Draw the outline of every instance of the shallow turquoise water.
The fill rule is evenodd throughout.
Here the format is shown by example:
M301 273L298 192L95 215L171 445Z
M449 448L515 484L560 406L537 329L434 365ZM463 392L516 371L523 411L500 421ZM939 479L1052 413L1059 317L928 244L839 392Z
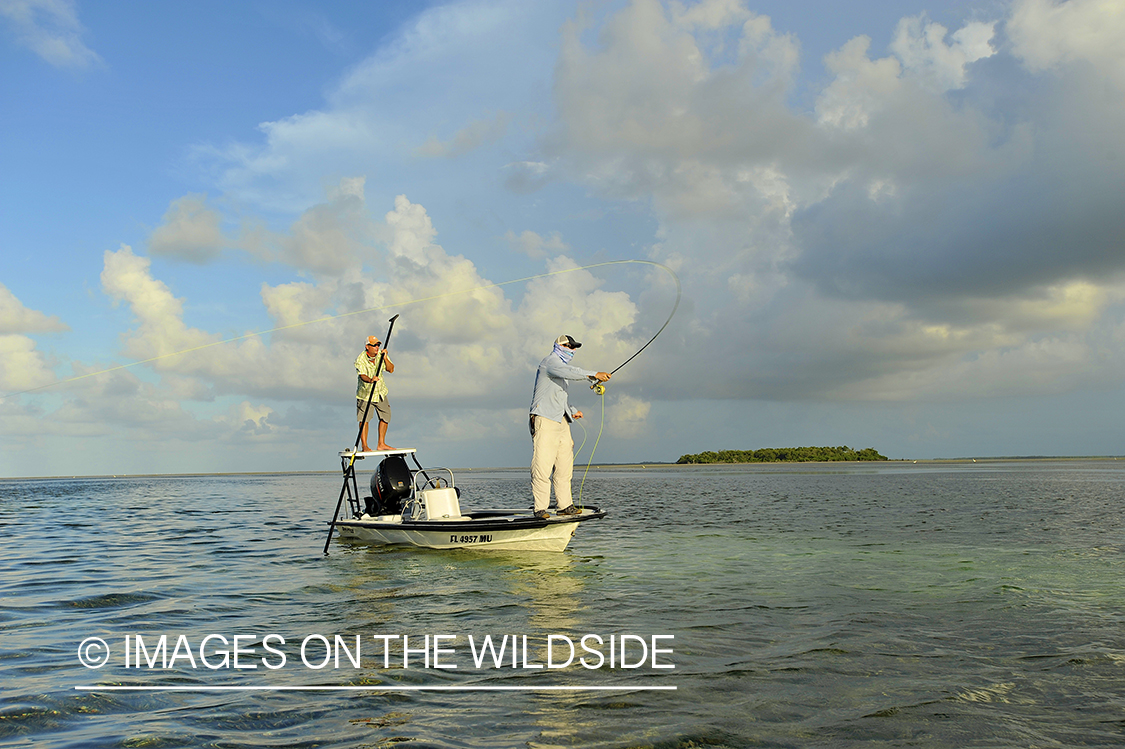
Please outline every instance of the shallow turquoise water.
M611 511L606 520L584 524L564 554L500 554L380 549L334 542L328 558L319 553L339 487L335 476L309 475L0 481L0 634L0 743L13 746L176 747L366 746L465 747L923 746L934 747L1120 746L1125 743L1125 522L1121 514L1125 471L1115 460L998 463L626 468L591 471L583 490L585 501ZM634 668L475 668L466 638L528 636L531 665L545 662L540 644L550 635L588 635L674 635L663 642L674 669ZM123 638L139 634L151 645L163 633L170 647L182 635L195 649L208 634L247 635L256 669L210 668L181 658L168 669L123 667ZM527 499L526 471L459 472L464 506L513 505ZM311 669L300 662L300 642L311 634L363 638L361 667ZM350 692L85 691L76 685L219 686L365 686ZM107 641L112 659L101 669L85 669L77 659L78 643L94 635ZM424 667L424 636L446 635L453 669ZM405 669L397 644L387 668L372 636L398 634L417 647ZM272 632L285 637L286 666L268 669L261 638ZM545 686L630 687L621 691L462 691L468 688ZM455 687L454 691L383 691L403 687ZM325 654L314 639L308 652L314 663Z

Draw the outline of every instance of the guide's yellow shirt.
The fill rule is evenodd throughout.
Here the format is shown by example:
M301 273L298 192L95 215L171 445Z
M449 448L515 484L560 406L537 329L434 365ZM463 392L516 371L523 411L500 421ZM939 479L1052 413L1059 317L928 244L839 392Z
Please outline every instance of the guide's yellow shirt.
M380 358L384 356L384 352L380 352L375 359L370 359L364 350L355 361L355 366L357 373L357 384L356 398L366 402L371 391L372 385L376 386L372 402L384 400L388 397L388 390L385 379L386 371L384 367L379 375L379 379L373 383L366 382L358 376L360 373L370 378L375 377Z

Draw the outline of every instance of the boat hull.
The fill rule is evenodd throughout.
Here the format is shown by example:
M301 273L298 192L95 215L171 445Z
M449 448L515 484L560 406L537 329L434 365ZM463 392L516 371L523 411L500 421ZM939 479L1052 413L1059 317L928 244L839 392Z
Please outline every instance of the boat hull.
M374 518L363 516L359 518L337 521L336 526L341 539L377 545L401 545L437 549L510 550L562 552L567 547L580 522L604 517L606 513L596 508L584 508L580 514L537 519L523 511L489 510L473 513L463 519L419 520L402 520L399 516Z

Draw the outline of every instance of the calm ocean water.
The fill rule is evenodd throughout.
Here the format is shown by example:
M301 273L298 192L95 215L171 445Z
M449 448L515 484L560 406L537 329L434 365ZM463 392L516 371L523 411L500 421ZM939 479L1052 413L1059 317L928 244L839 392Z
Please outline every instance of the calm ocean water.
M912 464L617 468L592 471L584 485L585 501L611 511L607 519L584 524L563 554L500 554L380 549L334 542L327 558L320 553L340 483L331 474L0 481L0 745L47 747L1036 747L1125 745L1125 460ZM522 505L528 496L526 470L458 472L464 506ZM578 643L586 633L603 637L600 667L530 668L547 663L543 646L551 634ZM528 638L528 655L475 667L472 650L486 636ZM81 666L78 645L91 636L104 639L111 657L99 670ZM300 645L312 634L362 648L358 669L344 652L336 669L320 639L308 639L304 665ZM354 691L219 691L229 687L360 686ZM240 639L240 669L222 661L222 641L208 635ZM624 635L628 668L609 667L609 642ZM145 642L141 665L124 666L124 642ZM175 661L163 669L155 643L162 634ZM554 665L565 661L564 640L555 638ZM151 691L112 691L107 686L158 686ZM570 691L531 691L542 686L579 687Z

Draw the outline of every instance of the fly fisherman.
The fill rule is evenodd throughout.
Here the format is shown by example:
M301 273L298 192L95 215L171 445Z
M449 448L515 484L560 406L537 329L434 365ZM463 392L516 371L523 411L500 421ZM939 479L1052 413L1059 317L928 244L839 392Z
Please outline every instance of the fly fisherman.
M531 472L535 517L542 519L551 517L548 511L552 479L558 515L574 515L581 511L573 505L571 489L573 466L573 441L570 431L570 421L582 417L582 413L568 404L568 380L595 380L603 383L611 378L609 373L582 369L569 364L575 353L582 344L569 335L561 335L556 339L552 352L540 362L536 376L530 412L529 425L533 441L533 454Z

